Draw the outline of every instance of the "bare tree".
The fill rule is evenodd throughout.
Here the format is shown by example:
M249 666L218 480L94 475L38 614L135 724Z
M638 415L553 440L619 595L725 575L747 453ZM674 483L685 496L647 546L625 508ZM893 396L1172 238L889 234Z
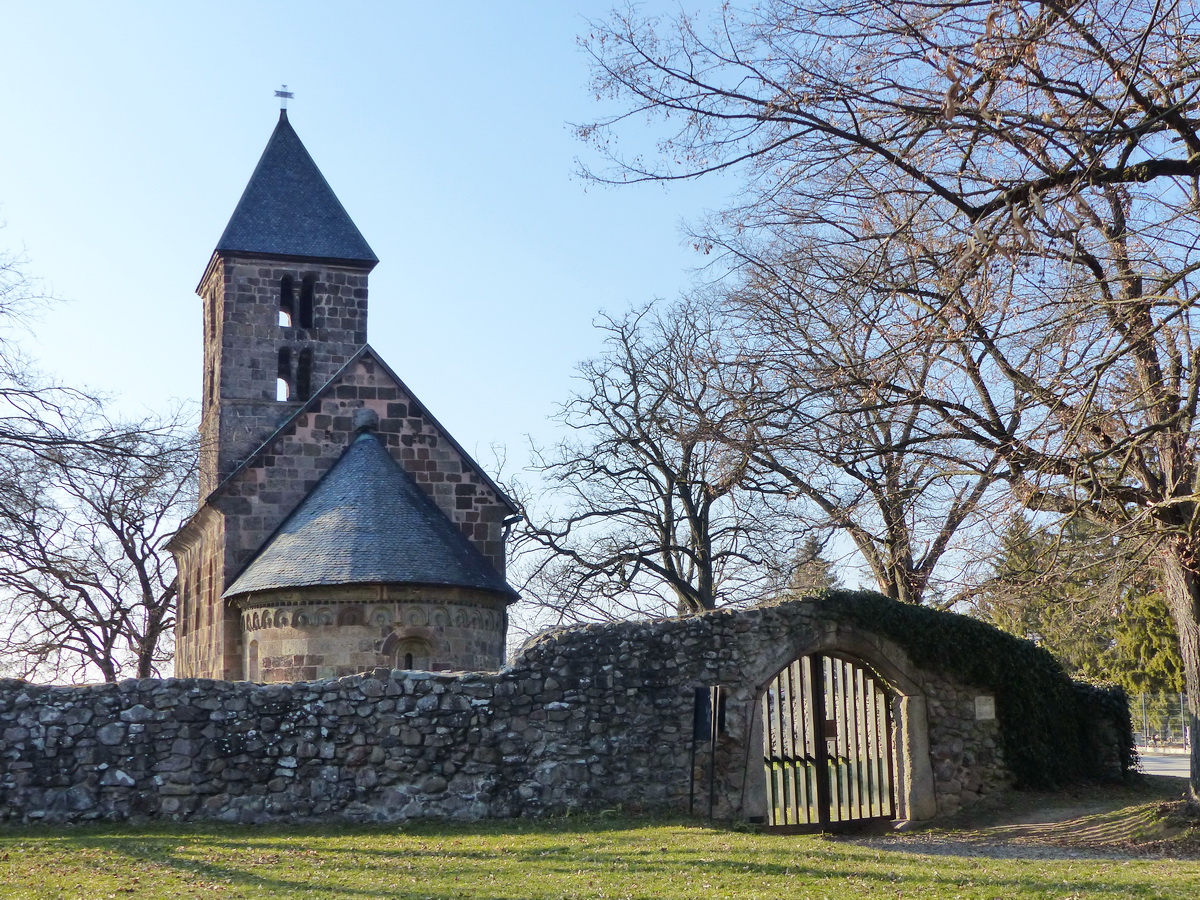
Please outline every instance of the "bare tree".
M176 590L174 564L164 545L194 505L195 446L177 427L141 424L94 428L107 436L97 447L75 446L11 453L0 459L0 574L0 658L7 673L31 679L80 681L155 676L171 660Z
M601 326L608 334L608 353L579 367L584 386L565 407L561 419L580 436L541 456L537 470L553 489L542 505L554 505L545 516L527 508L527 526L516 542L517 556L526 558L525 592L561 621L588 618L701 611L773 595L785 578L792 538L782 518L761 493L746 488L746 455L711 436L707 420L721 417L729 395L716 380L729 375L703 363L714 358L715 327L701 306L686 303L661 313L647 307L618 319L604 318Z
M850 287L843 277L830 282L812 271L818 254L789 254L755 260L745 284L725 301L733 309L738 369L749 374L734 401L733 415L716 429L745 453L760 482L795 500L813 526L837 529L851 538L882 594L904 602L953 602L964 585L963 565L947 566L947 559L973 541L972 527L998 478L998 456L961 439L941 418L922 406L890 401L897 386L914 393L922 391L935 366L929 345L897 353L888 321L892 305L874 283Z
M189 441L179 438L178 422L121 424L104 417L101 402L81 389L49 383L21 351L18 339L49 300L26 275L19 259L0 252L0 629L0 671L28 677L115 678L122 674L150 675L170 653L175 574L163 547L189 495L188 482L194 455Z
M654 23L619 17L591 37L600 89L619 96L630 108L682 122L656 163L620 160L622 179L676 178L742 165L748 177L744 202L720 224L724 232L802 233L875 259L897 298L889 323L898 350L928 345L933 365L920 385L878 383L880 403L915 405L937 416L963 439L999 456L1015 494L1029 507L1086 513L1152 545L1181 644L1194 728L1200 725L1200 365L1195 307L1200 220L1200 10L1177 0L995 0L973 4L871 0L768 1L747 14L728 12L706 35L690 20ZM609 140L629 113L584 131ZM1192 758L1192 793L1200 794L1199 743Z
M48 383L19 347L18 337L50 300L40 292L38 284L26 275L21 259L0 251L0 452L54 456L61 448L85 448L119 455L127 452L123 433L111 430L111 424L96 429L97 400L80 389Z

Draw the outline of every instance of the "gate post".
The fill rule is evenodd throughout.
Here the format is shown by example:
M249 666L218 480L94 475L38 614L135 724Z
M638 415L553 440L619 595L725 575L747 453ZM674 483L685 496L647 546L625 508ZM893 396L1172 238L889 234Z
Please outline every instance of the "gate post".
M920 821L935 818L937 811L937 806L929 743L926 698L920 694L909 695L901 694L899 698L902 748L898 755L902 773L900 783L907 789L901 792L905 802L904 817L909 820Z

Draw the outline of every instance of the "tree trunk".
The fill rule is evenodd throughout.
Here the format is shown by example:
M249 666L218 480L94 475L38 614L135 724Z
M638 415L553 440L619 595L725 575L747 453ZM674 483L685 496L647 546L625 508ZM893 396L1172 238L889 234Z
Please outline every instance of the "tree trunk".
M153 677L155 675L154 668L154 656L155 644L144 640L138 648L137 656L136 677L140 679Z
M1194 563L1189 565L1187 560L1194 559L1194 554L1185 554L1176 548L1165 552L1160 559L1163 576L1164 593L1178 631L1188 702L1189 733L1191 740L1189 791L1193 802L1200 801L1200 742L1197 727L1200 722L1200 576Z

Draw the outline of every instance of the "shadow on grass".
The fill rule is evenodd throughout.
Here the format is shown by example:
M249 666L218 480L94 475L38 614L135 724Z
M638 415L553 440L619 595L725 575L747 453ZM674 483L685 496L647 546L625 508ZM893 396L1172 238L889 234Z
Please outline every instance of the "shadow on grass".
M1098 863L1082 870L1047 860L1034 865L980 859L935 860L897 848L885 854L875 847L820 838L747 833L677 821L590 818L484 823L472 826L423 824L394 827L315 827L95 826L66 830L28 829L18 835L0 831L0 855L7 843L35 838L44 849L60 849L64 858L95 850L133 863L140 872L166 871L264 896L293 896L311 891L327 897L484 897L507 900L620 893L635 896L756 894L763 889L783 897L803 888L838 896L882 896L902 887L932 897L953 896L968 885L985 896L1060 895L1064 890L1127 897L1164 897L1161 872L1126 872L1115 878Z

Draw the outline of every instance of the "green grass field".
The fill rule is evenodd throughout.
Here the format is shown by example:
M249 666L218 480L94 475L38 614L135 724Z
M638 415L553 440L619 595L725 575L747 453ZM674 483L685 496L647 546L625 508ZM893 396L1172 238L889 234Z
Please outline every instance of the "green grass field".
M729 830L690 823L591 817L458 826L248 828L170 825L0 830L0 897L43 898L482 898L883 898L1193 898L1200 894L1200 860L1140 858L1111 860L1079 859L1044 860L977 858L967 855L925 855L813 836L781 836Z

